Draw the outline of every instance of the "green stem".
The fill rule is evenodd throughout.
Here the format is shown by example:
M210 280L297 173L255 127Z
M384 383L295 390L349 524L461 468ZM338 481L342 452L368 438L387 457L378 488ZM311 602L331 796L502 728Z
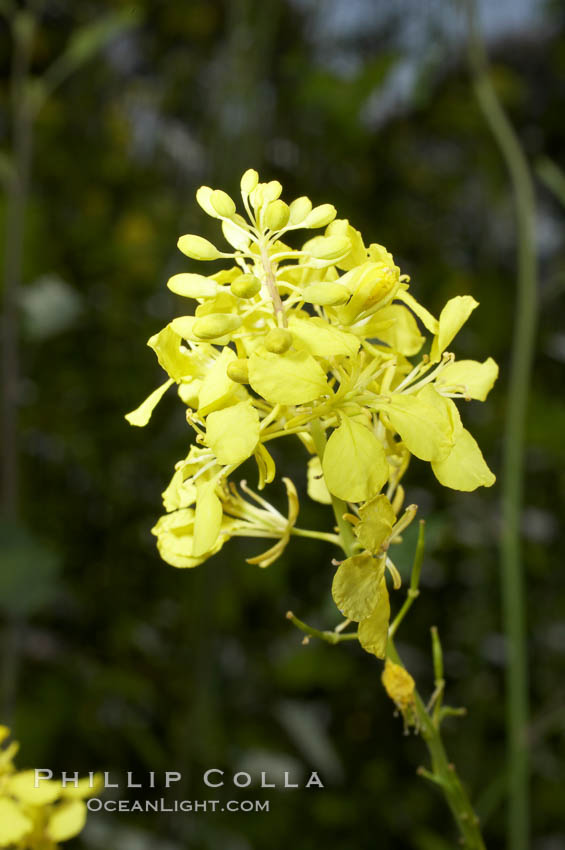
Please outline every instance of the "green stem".
M340 537L336 534L298 528L294 527L291 531L291 535L307 538L316 539L328 542L338 546L340 545Z
M19 518L19 460L18 415L20 380L19 300L22 273L26 213L29 193L33 140L33 121L28 86L34 20L27 11L18 11L14 8L12 17L13 45L10 84L13 165L6 183L6 199L3 303L1 321L1 428L0 451L1 481L0 494L2 517L6 522L16 524ZM1 658L1 707L5 720L9 723L15 706L21 650L21 632L25 626L23 619L7 618Z
M428 749L432 766L432 772L420 769L420 774L426 776L440 787L457 825L460 833L462 845L466 850L485 850L485 845L482 837L478 818L453 764L449 762L443 743L440 730L441 715L430 716L425 704L417 690L414 691L414 708L420 733ZM349 558L355 551L355 539L350 525L343 518L343 514L347 512L347 505L339 499L332 498L332 504L336 520L340 529L341 544L344 552ZM424 528L420 525L419 539L413 566L409 596L405 603L410 607L417 592L423 557ZM286 616L302 631L331 643L337 643L334 632L318 632L295 618L291 611ZM325 433L319 422L311 422L312 434L318 455L322 462L326 442ZM387 658L403 667L405 667L394 645L393 637L389 635L387 647ZM347 638L357 637L356 633L348 633Z
M438 726L430 716L423 701L417 691L415 691L415 711L421 735L427 746L433 767L431 772L420 769L419 773L434 782L441 790L456 822L460 832L462 845L467 850L486 850L480 829L479 821L454 766L448 759ZM388 639L387 658L397 664L404 666L392 640Z
M13 48L11 74L11 105L12 143L14 166L7 181L2 326L2 436L1 444L2 474L2 509L5 518L10 521L17 521L19 494L18 400L20 381L19 350L19 325L18 304L22 273L25 221L29 190L32 150L32 134L33 122L28 87L32 31L33 25L28 12L17 12L12 22L13 36Z
M425 538L425 521L420 519L418 538L415 557L411 575L410 586L408 590L407 597L389 629L389 638L394 637L398 628L417 597L419 596L419 580L424 556Z
M523 500L525 436L529 389L534 351L537 316L537 268L535 250L535 194L529 167L518 138L504 111L488 73L487 57L474 14L474 4L469 2L470 54L476 97L507 166L515 198L517 234L517 293L502 462L502 483L501 587L507 657L507 680L506 709L508 732L508 847L514 850L525 850L529 845L529 757L527 741L528 717L529 713L524 569L522 559L520 522Z
M561 203L565 206L565 174L559 166L547 157L541 157L536 164L536 172L540 178Z
M299 619L289 610L285 616L289 620L301 631L309 637L315 637L333 645L349 640L358 640L357 632L350 632L346 633L326 630L322 631L314 628L305 623Z

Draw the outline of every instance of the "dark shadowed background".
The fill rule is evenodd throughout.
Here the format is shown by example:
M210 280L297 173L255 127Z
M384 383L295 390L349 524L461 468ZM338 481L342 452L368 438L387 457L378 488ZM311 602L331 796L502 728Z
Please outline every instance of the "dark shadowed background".
M19 490L4 525L0 579L2 715L22 744L18 765L82 771L183 771L183 782L173 796L196 800L219 795L203 788L202 770L321 772L326 790L268 792L270 814L91 815L76 848L234 850L335 848L445 850L456 843L441 797L414 772L426 755L418 737L405 737L382 688L379 662L352 646L303 645L283 614L290 608L314 626L333 627L331 546L296 540L268 571L244 563L255 544L237 540L195 571L175 570L159 560L150 531L174 462L185 455L190 437L179 400L167 396L146 429L132 429L123 419L163 378L146 340L184 308L164 284L174 271L197 270L175 248L180 233L216 236L215 225L193 201L202 182L235 193L241 172L249 167L283 183L286 200L307 193L315 203L330 202L371 240L385 244L411 279L414 294L436 315L449 297L470 292L481 305L457 340L459 357L496 357L502 374L487 404L469 403L464 413L493 470L499 470L515 292L515 236L512 197L505 167L474 99L464 52L465 27L454 3L353 0L208 0L113 2L47 0L37 5L30 71L39 78L81 32L95 40L57 77L35 122L18 327L20 354L18 437L8 449L19 458ZM499 490L465 494L442 490L425 464L414 461L407 477L409 498L427 521L428 541L420 598L400 632L399 647L425 693L433 689L428 627L438 625L445 650L448 702L468 707L468 718L446 722L446 742L483 816L488 846L501 847L504 825L504 663L498 578ZM537 236L541 275L541 314L528 424L526 505L523 517L528 586L535 850L563 850L565 590L562 560L563 535L565 401L563 397L565 254L564 206L544 179L538 179ZM549 162L565 166L565 9L558 2L482 3L494 82L536 172L547 178ZM5 20L0 31L0 166L7 174L13 155L9 78L13 41ZM304 486L304 452L277 447L278 467ZM302 527L330 528L329 514L302 494ZM397 561L408 568L415 540L409 532ZM261 799L262 792L225 789L221 798ZM86 29L111 13L118 14L103 31ZM11 209L2 196L0 217L3 228Z

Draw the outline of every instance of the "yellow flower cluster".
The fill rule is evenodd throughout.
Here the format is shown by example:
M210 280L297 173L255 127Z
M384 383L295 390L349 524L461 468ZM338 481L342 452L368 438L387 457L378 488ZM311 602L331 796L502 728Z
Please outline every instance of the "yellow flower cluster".
M3 747L10 735L8 727L0 726L0 848L17 848L21 850L55 850L61 842L71 839L81 831L85 823L87 811L84 798L96 793L100 786L99 777L91 784L88 779L79 780L77 786L60 784L51 780L44 780L35 788L35 770L16 771L14 760L19 745L15 741Z
M205 212L219 221L229 248L226 252L200 236L186 234L177 241L181 251L194 261L228 260L227 267L208 275L185 272L172 276L167 285L173 292L197 302L195 312L176 318L148 342L169 378L126 418L134 425L144 426L166 389L175 384L196 439L163 495L166 512L154 528L162 558L177 567L193 567L218 551L231 536L275 537L279 543L255 561L265 567L281 552L295 528L298 506L295 489L288 480L289 516L285 518L244 485L245 498L227 479L242 463L254 457L258 470L258 490L274 480L276 469L267 445L273 440L296 434L308 452L308 494L320 503L341 503L359 552L339 565L333 584L334 600L346 618L360 622L359 638L367 650L383 657L389 616L385 569L398 578L387 551L416 512L412 506L401 516L404 495L401 480L412 456L430 463L436 478L446 487L468 491L495 481L472 435L464 428L454 399L485 399L498 374L495 361L456 360L448 348L478 303L468 295L450 299L437 319L415 300L390 253L380 244L365 245L361 234L328 203L316 207L304 196L287 205L282 199L279 181L261 183L255 170L247 170L240 183L245 218L225 191L201 187L195 197ZM295 231L322 229L322 233L295 247Z

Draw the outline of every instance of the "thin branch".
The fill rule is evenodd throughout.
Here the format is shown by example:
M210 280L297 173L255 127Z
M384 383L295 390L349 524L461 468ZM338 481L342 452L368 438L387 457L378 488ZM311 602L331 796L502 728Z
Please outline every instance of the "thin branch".
M503 448L501 484L502 498L501 583L505 636L508 655L506 709L508 733L508 771L509 781L508 846L514 850L526 850L529 845L529 760L527 733L529 713L524 569L522 551L520 520L523 507L525 431L537 320L537 266L535 250L535 194L530 169L516 133L504 111L488 72L488 60L476 18L474 0L468 0L469 26L469 55L477 100L508 168L515 199L517 234L517 290L505 430Z
M357 632L351 632L345 633L337 631L331 631L327 630L323 631L313 628L296 617L291 610L286 613L286 618L290 621L301 631L307 635L303 642L307 643L310 637L314 637L322 640L330 644L335 645L341 642L349 640L358 640Z

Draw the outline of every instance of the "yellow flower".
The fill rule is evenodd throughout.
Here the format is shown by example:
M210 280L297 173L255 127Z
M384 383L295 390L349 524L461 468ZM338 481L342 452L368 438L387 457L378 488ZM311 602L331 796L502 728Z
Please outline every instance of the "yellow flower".
M406 726L416 725L416 715L414 710L415 692L415 681L405 668L387 658L381 678L384 687L388 695L402 714Z
M241 179L241 211L224 191L204 186L197 191L197 201L206 214L219 222L226 249L194 234L180 236L179 249L192 260L225 265L209 274L185 270L170 277L168 288L193 305L148 341L168 379L126 418L134 425L145 425L163 394L175 384L196 441L164 493L165 514L154 527L161 556L174 566L194 567L218 551L231 536L276 536L277 544L253 561L265 567L286 547L296 521L295 491L285 479L290 507L288 520L279 516L264 499L255 515L228 482L240 465L253 458L258 470L259 490L274 480L276 469L267 443L295 434L308 451L308 494L322 503L346 503L360 550L342 564L334 581L334 598L346 616L359 622L360 643L380 657L385 655L390 602L384 574L388 568L397 587L398 575L388 553L389 544L398 540L403 493L401 482L412 456L427 463L443 486L468 491L495 481L472 435L464 428L456 401L485 400L499 372L491 357L483 362L456 359L449 347L478 304L470 295L452 297L436 319L410 292L410 283L383 245L365 243L361 234L328 203L314 208L306 196L285 204L279 181L262 182L252 168ZM294 231L322 229L298 247ZM314 433L325 435L323 453ZM428 336L430 354L421 354Z
M83 799L96 793L102 788L101 776L94 776L92 782L88 779L79 780L76 785L64 786L52 780L43 779L37 784L34 770L17 771L13 761L18 746L15 742L0 751L0 847L17 847L23 850L54 850L60 842L73 838L81 831L86 821L87 809ZM0 745L9 737L8 727L0 726Z

